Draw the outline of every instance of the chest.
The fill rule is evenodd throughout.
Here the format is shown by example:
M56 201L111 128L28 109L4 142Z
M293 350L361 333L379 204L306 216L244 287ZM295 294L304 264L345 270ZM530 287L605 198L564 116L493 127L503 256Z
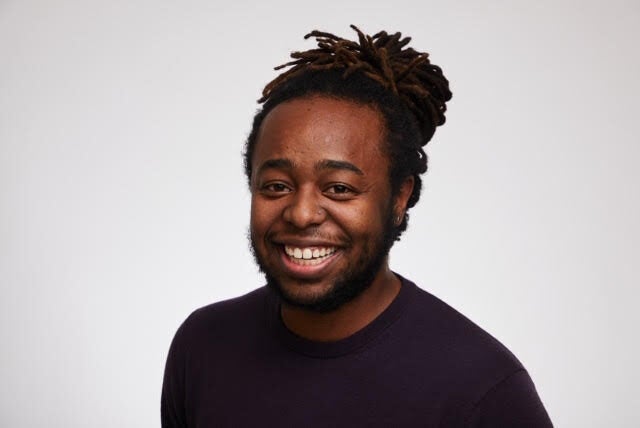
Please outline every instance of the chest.
M455 417L456 397L451 395L447 379L436 370L427 369L414 360L386 354L385 352L368 352L340 358L320 359L288 354L272 353L263 350L262 354L249 353L245 356L226 357L222 355L198 362L192 375L187 377L189 386L186 403L192 426L204 427L217 426L262 426L266 425L320 427L365 426L437 426Z

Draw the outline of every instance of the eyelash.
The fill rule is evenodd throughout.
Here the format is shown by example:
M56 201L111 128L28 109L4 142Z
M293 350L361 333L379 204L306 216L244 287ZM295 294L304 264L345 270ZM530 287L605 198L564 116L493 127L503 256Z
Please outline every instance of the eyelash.
M333 184L327 187L323 192L327 197L334 199L352 198L357 192L349 186L339 183L337 184ZM293 192L292 189L286 184L279 182L266 183L261 187L261 191L267 195L276 197Z
M286 184L278 182L274 182L276 183L269 183L263 186L261 190L274 194L287 193L291 192L291 189ZM278 187L278 189L275 188Z
M333 189L334 191L335 192L328 192L328 193L344 195L345 194L349 194L353 193L353 190L347 186L343 184L334 184L330 186L329 185L328 190ZM341 191L336 191L339 187Z

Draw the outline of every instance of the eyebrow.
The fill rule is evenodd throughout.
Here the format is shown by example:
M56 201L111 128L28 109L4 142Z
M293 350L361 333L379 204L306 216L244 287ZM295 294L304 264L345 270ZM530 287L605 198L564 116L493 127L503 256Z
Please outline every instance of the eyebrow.
M259 167L257 171L259 174L266 170L271 169L293 169L293 164L290 159L282 158L276 158L274 159L269 159L262 163Z
M347 170L355 173L359 175L364 175L364 173L357 167L353 164L345 161L332 160L326 159L328 160L322 160L317 163L315 167L316 170L334 169L339 170Z
M324 170L345 170L353 172L360 176L365 174L357 167L353 164L349 162L337 160L325 159L316 163L315 168L317 171ZM262 163L257 170L258 174L270 169L282 169L289 170L294 168L294 164L290 159L284 158L276 158L272 159L269 159Z

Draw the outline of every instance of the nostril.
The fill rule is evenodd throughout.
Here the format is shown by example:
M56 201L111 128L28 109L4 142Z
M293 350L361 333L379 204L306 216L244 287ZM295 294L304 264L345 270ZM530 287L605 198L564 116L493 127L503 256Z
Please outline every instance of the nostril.
M283 212L283 219L298 228L303 229L313 225L317 225L323 222L325 217L325 211L318 203L318 199L313 195L300 192L296 198L292 199L290 205L287 206Z

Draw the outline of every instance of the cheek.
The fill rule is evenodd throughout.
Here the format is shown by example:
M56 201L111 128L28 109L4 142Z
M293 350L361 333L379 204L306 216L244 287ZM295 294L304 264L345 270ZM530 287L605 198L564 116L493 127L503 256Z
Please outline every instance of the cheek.
M353 237L375 235L379 234L382 227L385 212L384 208L375 204L363 204L355 206L347 207L343 206L333 211L333 218L336 222L339 225Z
M267 203L254 196L251 201L250 226L253 233L263 234L279 219L281 210L280 206L272 201Z
M263 231L265 219L264 218L264 209L261 209L261 204L252 199L251 205L250 216L250 225L252 233L258 233Z

